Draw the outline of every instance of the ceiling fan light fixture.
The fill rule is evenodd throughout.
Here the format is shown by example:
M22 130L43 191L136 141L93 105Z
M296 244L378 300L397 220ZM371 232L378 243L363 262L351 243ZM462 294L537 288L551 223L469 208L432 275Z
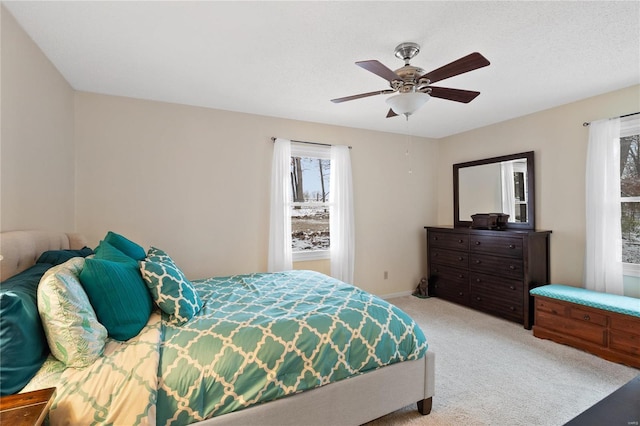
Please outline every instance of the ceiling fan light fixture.
M430 99L430 95L420 92L413 92L409 93L402 93L388 98L386 101L395 114L408 116L412 114L425 104Z

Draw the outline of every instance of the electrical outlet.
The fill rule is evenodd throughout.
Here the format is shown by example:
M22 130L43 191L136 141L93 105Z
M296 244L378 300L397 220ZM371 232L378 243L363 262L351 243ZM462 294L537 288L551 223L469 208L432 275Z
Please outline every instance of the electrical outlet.
M388 279L388 271L384 271L384 278L385 280Z

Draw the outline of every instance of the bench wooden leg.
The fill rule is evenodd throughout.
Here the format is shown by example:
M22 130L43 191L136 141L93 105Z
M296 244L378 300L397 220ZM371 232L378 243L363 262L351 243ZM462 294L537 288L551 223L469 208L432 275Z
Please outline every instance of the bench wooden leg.
M431 412L432 406L432 397L429 397L429 398L418 401L417 402L417 408L419 412L423 415L427 415Z

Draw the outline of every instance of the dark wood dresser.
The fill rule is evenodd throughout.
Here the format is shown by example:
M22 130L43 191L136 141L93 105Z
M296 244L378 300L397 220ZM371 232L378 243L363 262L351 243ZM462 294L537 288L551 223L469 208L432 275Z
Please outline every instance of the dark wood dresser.
M549 240L551 231L515 230L483 230L467 228L441 227L425 227L427 234L427 249L429 289L431 295L464 305L523 324L529 330L533 324L533 299L529 294L530 289L549 283Z

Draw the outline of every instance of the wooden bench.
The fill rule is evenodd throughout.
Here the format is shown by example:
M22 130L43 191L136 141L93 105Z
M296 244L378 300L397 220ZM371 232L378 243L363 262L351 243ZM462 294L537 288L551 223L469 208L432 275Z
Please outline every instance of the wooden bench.
M530 293L535 299L535 309L533 335L539 337L575 347L611 361L628 365L640 369L640 299L604 293L563 285L551 284L532 289Z

